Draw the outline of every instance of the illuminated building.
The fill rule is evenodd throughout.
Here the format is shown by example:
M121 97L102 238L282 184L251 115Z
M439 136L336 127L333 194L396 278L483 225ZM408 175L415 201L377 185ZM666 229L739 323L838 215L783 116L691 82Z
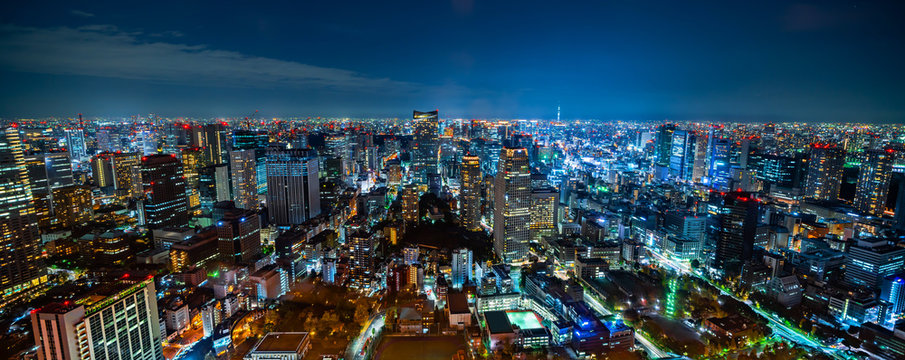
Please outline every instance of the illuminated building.
M266 176L262 176L266 173L266 148L269 144L269 136L265 131L249 130L236 130L233 134L234 150L253 150L255 154L256 170L257 187L257 194L265 194L267 190Z
M0 287L3 303L13 299L16 294L45 282L46 278L40 255L40 241L35 210L32 204L32 195L17 128L8 126L0 134L0 239L0 278Z
M181 161L183 165L183 173L186 178L186 186L191 189L198 189L199 187L201 169L204 165L203 153L201 149L196 147L189 148L181 149Z
M418 186L414 184L411 184L404 187L402 193L402 217L406 222L417 223L419 216L419 193Z
M861 239L856 244L850 247L846 258L844 279L849 284L856 286L863 286L869 289L875 289L885 277L895 274L905 265L905 248L893 245L884 239Z
M60 187L53 190L52 201L52 221L57 227L64 228L71 228L74 226L87 224L91 219L93 212L93 199L90 187L71 185L64 187Z
M241 263L246 263L252 261L261 251L260 217L254 210L236 209L227 213L224 217L217 221L216 225L218 238L218 247L221 261L232 264Z
M818 144L811 144L805 187L804 188L806 197L820 200L834 201L838 199L843 175L843 168L845 160L845 151L833 144Z
M185 225L188 221L188 206L186 196L186 185L182 165L173 155L159 154L147 156L142 158L141 174L144 191L143 204L145 223L149 228L155 228Z
M203 268L210 262L218 259L219 255L218 247L219 243L219 237L216 228L209 228L210 230L200 232L186 240L171 245L169 250L170 258L170 267L173 272L182 272L197 267Z
M872 215L879 216L883 215L890 186L890 180L892 175L895 156L895 152L891 149L887 150L869 150L865 152L865 158L861 164L854 201L854 207L860 211Z
M245 357L248 360L271 360L275 359L284 360L303 360L311 347L309 335L305 332L269 332L262 339L258 341Z
M905 281L904 274L900 273L886 276L883 280L880 286L880 300L890 304L887 310L887 318L883 319L883 325L888 327L895 324L895 320L905 312Z
M797 154L794 156L783 156L771 154L764 154L756 153L750 163L752 168L755 172L758 180L781 187L788 188L800 188L805 180L807 165L807 158L801 154Z
M668 284L668 288L666 294L666 303L665 305L666 315L672 317L677 317L676 308L676 293L678 289L678 280L675 276L669 280Z
M727 189L731 178L731 142L727 139L719 139L711 137L709 146L709 164L708 177L711 187L718 189Z
M758 223L760 200L752 197L750 193L740 192L731 192L719 199L719 230L716 245L714 264L716 268L733 273L739 273L744 262L752 258L754 242Z
M481 211L481 185L482 179L479 157L467 155L462 157L460 176L461 191L460 196L462 226L469 231L478 231L482 228L480 227Z
M84 130L81 128L65 129L68 149L72 156L72 161L77 163L88 159L87 148L85 141Z
M228 161L228 155L226 143L227 135L227 130L225 124L215 123L217 124L207 124L203 126L204 145L203 145L205 161L208 164L213 165L225 163Z
M365 287L369 282L373 270L374 262L373 252L377 244L375 235L361 231L348 236L351 247L350 259L351 261L351 278L354 286L361 288Z
M693 177L698 144L697 138L693 132L682 130L675 130L672 135L669 160L669 174L671 178L682 180L691 181Z
M200 200L203 207L208 208L212 207L214 203L225 201L229 201L232 199L231 195L230 176L228 164L219 164L217 165L207 166L200 169L199 184L199 190Z
M256 159L254 150L234 150L230 152L230 165L233 193L233 198L237 207L248 209L256 209L258 206L258 197L256 169Z
M670 166L671 157L673 145L673 135L676 130L676 126L671 124L665 124L657 127L656 148L655 146L656 161L657 165L665 168Z
M554 188L551 187L547 188L531 189L530 223L531 241L539 242L545 237L549 237L556 234L557 216L557 211L559 203L559 192Z
M530 183L530 172L528 156L525 148L507 148L500 151L499 168L495 177L494 192L495 197L494 206L494 249L498 256L509 262L518 262L526 259L531 234L529 225L530 221L531 194Z
M112 285L103 287L89 296L77 300L50 304L31 313L31 320L38 360L70 360L83 359L112 360L116 359L145 360L163 360L157 304L157 299L153 278L135 282L124 280Z
M439 149L439 124L438 111L425 112L413 111L413 124L412 124L414 135L412 147L412 169L414 176L414 182L420 186L427 186L429 175L438 173Z
M472 282L472 272L471 272L473 261L473 254L471 250L464 248L454 249L452 253L451 273L452 287L460 289L467 283Z
M316 154L312 150L302 149L283 149L272 147L267 150L266 171L268 188L266 201L270 223L282 226L301 224L321 213L320 194L320 188L318 176L318 162Z
M108 187L112 187L118 200L123 204L130 198L136 198L140 196L142 192L141 176L140 169L140 158L138 153L112 153L106 152L96 155L91 161L91 166L95 182L101 188Z
M94 262L98 264L113 265L124 265L132 259L132 255L129 237L125 232L118 230L104 232L100 234L92 233L84 235L81 239L85 241L90 241L91 247L94 253L93 258Z

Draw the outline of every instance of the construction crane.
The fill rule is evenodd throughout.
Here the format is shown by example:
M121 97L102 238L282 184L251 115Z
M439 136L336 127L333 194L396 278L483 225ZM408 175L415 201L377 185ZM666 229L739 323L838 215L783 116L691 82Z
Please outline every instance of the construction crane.
M259 111L260 110L255 110L250 116L246 116L244 119L245 124L248 129L251 129L252 126L251 125L254 118Z

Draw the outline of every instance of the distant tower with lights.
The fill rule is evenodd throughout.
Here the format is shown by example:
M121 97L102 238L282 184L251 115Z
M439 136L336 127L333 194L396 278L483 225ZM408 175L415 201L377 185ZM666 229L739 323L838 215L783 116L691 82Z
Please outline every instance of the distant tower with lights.
M527 150L523 148L512 148L506 147L501 150L498 170L494 182L494 249L498 256L508 262L519 262L525 260L527 256L528 244L530 240L530 219L531 201L530 170Z

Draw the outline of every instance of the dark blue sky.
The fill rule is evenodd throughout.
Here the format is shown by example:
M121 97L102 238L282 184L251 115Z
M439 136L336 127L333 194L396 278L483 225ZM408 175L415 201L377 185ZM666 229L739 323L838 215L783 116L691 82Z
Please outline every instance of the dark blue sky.
M180 2L60 1L55 5L26 1L5 1L0 7L0 116L93 115L118 115L153 112L169 116L244 116L258 108L265 115L410 116L411 109L440 109L443 116L553 118L559 102L564 118L631 119L905 122L905 1L792 2L724 1L419 1L304 1Z

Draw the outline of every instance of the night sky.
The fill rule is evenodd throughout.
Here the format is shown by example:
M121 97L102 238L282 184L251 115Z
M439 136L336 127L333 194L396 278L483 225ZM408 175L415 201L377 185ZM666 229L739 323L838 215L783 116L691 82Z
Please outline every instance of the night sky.
M116 1L3 1L0 10L0 116L68 116L80 112L90 116L158 113L165 116L245 116L257 109L265 116L377 116L410 117L412 109L440 109L442 116L481 118L555 118L556 106L561 103L563 119L641 120L905 122L905 1L819 1L811 3L744 1L451 1L415 1L290 1L273 4L269 1L214 2Z

